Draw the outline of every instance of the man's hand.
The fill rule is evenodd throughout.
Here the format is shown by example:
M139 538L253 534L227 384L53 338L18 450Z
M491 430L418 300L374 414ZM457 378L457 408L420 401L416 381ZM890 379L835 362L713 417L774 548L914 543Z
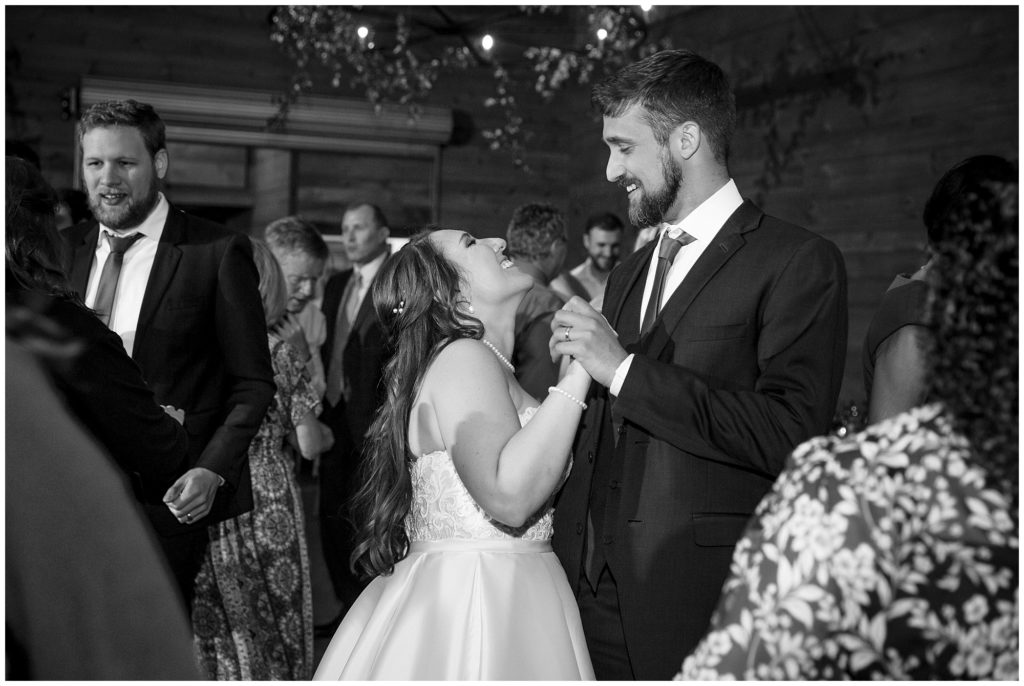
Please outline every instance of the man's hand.
M626 352L618 342L618 336L601 313L580 297L575 296L560 310L556 311L552 320L552 337L549 344L553 360L559 355L571 356L580 362L592 378L606 387L610 386L616 369L627 356Z
M196 467L189 470L175 481L163 497L163 501L178 520L182 523L191 524L201 519L207 515L212 507L217 490L220 484L220 476L208 469L200 467Z
M284 317L272 330L277 336L288 343L295 349L299 356L301 361L306 362L310 359L310 351L303 329L293 314L289 312Z

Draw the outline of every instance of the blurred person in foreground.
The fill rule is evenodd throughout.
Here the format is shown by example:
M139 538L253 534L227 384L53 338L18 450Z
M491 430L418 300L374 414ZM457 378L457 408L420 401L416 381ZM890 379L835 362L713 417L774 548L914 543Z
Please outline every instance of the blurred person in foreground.
M57 360L47 368L54 384L75 416L98 440L125 475L137 499L148 513L164 511L163 495L187 469L188 438L176 408L160 406L136 365L125 351L120 338L97 318L74 292L61 268L61 243L56 228L57 195L34 166L24 160L8 156L5 165L6 306L10 309L34 313L73 337L80 349L78 354Z
M312 590L302 500L291 452L284 447L291 443L305 459L312 459L330 446L330 432L316 420L321 404L301 356L279 332L291 289L275 256L266 243L253 239L253 253L259 276L259 288L264 308L276 389L275 397L248 451L252 478L253 510L209 527L210 543L196 581L196 594L192 616L200 662L208 678L220 680L308 680L313 672Z
M1014 183L981 183L967 184L938 222L941 238L935 246L926 319L934 335L927 356L930 402L881 422L854 436L814 438L795 449L772 492L762 501L735 552L731 572L707 636L684 663L678 679L984 679L1017 680L1019 670L1018 231L1018 186Z
M5 677L9 680L191 680L197 677L188 624L169 569L133 496L159 502L163 492L184 469L187 441L183 428L160 407L119 341L72 293L60 265L55 218L56 196L34 165L10 156L5 163L6 309L5 513Z
M868 402L868 423L874 423L899 414L925 402L928 385L926 356L931 337L931 333L925 320L928 294L928 275L934 259L932 254L926 263L913 274L898 274L890 285L873 317L864 341L862 356L865 391ZM1018 172L1008 160L994 155L980 155L965 159L948 170L937 183L924 207L923 222L927 230L929 253L934 253L936 245L942 241L942 229L947 214L967 188L980 181L1014 182Z

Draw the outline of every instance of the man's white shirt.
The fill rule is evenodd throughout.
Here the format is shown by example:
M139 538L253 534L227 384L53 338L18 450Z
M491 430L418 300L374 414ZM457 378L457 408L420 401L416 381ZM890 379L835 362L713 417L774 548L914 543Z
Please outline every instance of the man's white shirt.
M132 355L142 303L165 222L169 212L169 204L160 192L157 205L139 226L125 234L117 234L101 224L85 296L85 304L92 309L94 304L103 267L110 252L110 245L104 234L117 236L139 233L145 236L133 244L124 256L108 326L121 337L126 353Z
M743 200L734 181L730 180L703 202L680 222L672 225L681 229L695 238L693 242L680 249L668 270L662 295L662 305L669 300L699 258L715 238L724 224L742 204ZM651 259L646 278L639 321L642 322L653 290L657 261L656 257ZM627 376L633 357L630 353L615 371L609 390L612 395L618 395ZM658 255L665 231L661 230L653 254Z

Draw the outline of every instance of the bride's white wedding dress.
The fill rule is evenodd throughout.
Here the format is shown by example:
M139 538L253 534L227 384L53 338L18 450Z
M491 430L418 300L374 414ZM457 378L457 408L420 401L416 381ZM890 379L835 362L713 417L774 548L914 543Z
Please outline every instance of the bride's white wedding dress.
M393 574L374 579L349 610L321 660L314 678L318 680L573 680L594 678L577 606L563 569L551 549L552 509L548 506L524 527L514 531L489 519L464 487L447 452L441 451L423 455L412 464L412 508L404 523L411 543L409 555L395 566ZM523 424L533 415L533 408L519 418Z

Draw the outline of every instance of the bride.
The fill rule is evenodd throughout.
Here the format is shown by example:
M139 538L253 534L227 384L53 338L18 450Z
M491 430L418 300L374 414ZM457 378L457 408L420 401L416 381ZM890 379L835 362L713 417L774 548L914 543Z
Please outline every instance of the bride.
M511 362L515 311L533 281L504 256L503 239L476 239L463 231L437 229L419 234L384 264L373 286L373 301L395 354L385 370L386 400L370 433L362 485L354 503L360 539L352 559L363 572L376 577L348 611L317 670L315 680L569 680L594 678L575 599L550 545L553 495L568 474L570 450L590 378L578 362L571 363L565 376L540 405L517 384Z

